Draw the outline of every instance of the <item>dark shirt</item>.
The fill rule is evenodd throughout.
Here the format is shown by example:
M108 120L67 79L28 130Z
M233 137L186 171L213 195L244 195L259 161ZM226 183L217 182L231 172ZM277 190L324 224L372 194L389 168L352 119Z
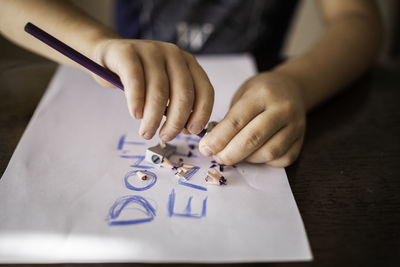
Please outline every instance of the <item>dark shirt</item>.
M118 0L116 8L117 14L117 30L124 38L149 39L169 42L177 44L181 48L194 54L212 54L239 53L250 52L255 56L260 69L267 69L275 65L280 59L280 51L287 29L298 0L159 0Z

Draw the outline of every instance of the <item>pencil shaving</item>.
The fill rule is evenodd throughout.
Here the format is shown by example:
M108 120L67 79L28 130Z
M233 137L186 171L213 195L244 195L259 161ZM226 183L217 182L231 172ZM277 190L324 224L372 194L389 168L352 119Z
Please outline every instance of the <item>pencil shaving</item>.
M180 167L177 168L178 172L186 173L190 170L188 168Z
M136 174L139 179L143 180L147 180L147 175L144 173L140 171L139 170Z
M225 177L214 168L212 170L207 172L207 176L205 179L205 180L208 184L219 185L226 185L227 180L226 179Z
M183 172L182 171L178 171L175 175L176 176L179 178L184 178L182 179L187 180L186 177L185 177Z
M212 177L208 176L207 175L205 179L206 183L213 185L219 185L219 181Z
M174 164L167 158L164 158L162 163L161 164L162 167L174 169L176 168Z
M195 166L188 164L183 164L182 167L184 168L191 169Z

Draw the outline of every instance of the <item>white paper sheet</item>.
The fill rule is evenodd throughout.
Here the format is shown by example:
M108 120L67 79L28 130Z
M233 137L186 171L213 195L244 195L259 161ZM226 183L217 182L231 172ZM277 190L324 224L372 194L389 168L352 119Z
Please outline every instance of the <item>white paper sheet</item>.
M312 256L302 221L288 183L284 168L272 168L262 165L240 164L236 167L225 167L223 174L228 179L227 186L210 186L203 181L212 159L201 156L197 149L190 150L189 145L198 143L198 138L193 136L181 136L171 143L178 146L179 155L172 156L173 161L180 158L200 168L186 184L182 184L170 169L158 168L146 169L156 176L144 181L138 179L133 172L152 165L140 160L144 155L146 147L157 144L158 140L144 141L137 134L139 123L129 117L123 93L117 90L103 88L96 84L88 74L68 67L60 67L20 141L0 182L0 263L103 262L223 262L288 261L311 260ZM230 98L239 85L255 72L254 63L248 55L235 56L201 57L199 61L208 74L216 90L216 98L212 120L220 120L228 109ZM189 151L193 153L193 157L186 157Z

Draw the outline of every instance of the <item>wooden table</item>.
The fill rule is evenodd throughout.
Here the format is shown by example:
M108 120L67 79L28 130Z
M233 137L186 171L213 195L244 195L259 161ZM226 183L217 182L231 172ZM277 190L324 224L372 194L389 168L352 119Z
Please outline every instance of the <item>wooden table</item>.
M307 136L301 156L295 164L286 169L293 192L304 221L314 256L314 261L310 263L285 263L269 264L269 266L400 266L400 190L400 66L384 67L380 66L374 68L350 88L310 114L308 118ZM0 91L0 171L3 172L29 120L41 92L29 96L27 100L21 101L20 96L26 94L5 93ZM109 266L123 266L118 264L103 264ZM137 264L137 266L149 266L146 264Z

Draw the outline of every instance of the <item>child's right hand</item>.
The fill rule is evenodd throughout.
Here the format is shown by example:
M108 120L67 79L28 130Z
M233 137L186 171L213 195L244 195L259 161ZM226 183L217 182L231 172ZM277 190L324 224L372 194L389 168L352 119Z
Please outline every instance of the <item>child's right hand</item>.
M214 91L206 74L193 56L170 43L146 40L112 39L99 42L94 51L94 57L97 62L119 75L124 87L129 111L132 117L142 120L139 133L144 139L152 139L160 124L168 102L168 110L167 119L159 133L162 140L169 141L175 138L177 134L183 130L187 121L187 130L193 134L198 134L206 125L211 114L214 98ZM109 83L96 76L96 80L102 85L112 87Z
M232 165L243 160L253 163L265 163L271 166L286 167L295 161L300 152L305 134L306 114L306 107L303 87L298 81L286 73L275 70L267 72L262 72L248 79L235 94L232 100L232 106L223 119L208 133L202 139L199 144L200 152L206 156L213 156L219 164Z

